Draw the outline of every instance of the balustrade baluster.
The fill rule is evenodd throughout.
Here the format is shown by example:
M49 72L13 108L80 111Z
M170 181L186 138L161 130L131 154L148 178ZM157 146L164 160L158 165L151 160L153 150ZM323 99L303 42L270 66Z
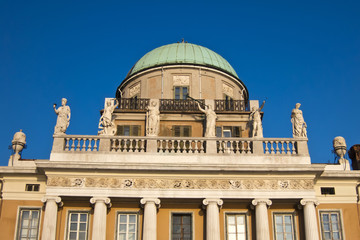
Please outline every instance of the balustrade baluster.
M83 139L83 143L81 151L86 151L86 144L87 138L83 138L82 141Z
M287 144L286 150L286 154L290 155L291 154L290 147L290 141L286 141L286 146Z
M270 141L271 150L271 154L274 154L275 152L274 145L274 141Z
M284 141L280 141L281 147L281 154L285 154L285 150L284 143L285 145Z
M66 140L65 150L68 151L70 151L70 148L69 150L70 146L69 144L70 138L65 138Z
M265 154L269 154L269 150L268 145L269 141L264 141L265 143Z
M97 139L93 139L94 143L92 150L93 151L98 151L97 142L98 141L100 140Z
M77 138L71 138L72 142L71 147L71 151L75 151L75 139Z
M251 141L246 141L247 143L247 153L250 154L251 152Z
M279 141L275 141L276 147L276 154L280 154L279 143Z
M292 153L293 155L297 154L296 151L295 145L295 141L291 141L292 145Z

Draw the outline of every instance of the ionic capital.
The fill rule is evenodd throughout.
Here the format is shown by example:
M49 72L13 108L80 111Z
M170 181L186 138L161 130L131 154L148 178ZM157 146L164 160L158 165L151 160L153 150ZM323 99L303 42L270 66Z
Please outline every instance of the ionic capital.
M215 204L219 206L220 208L223 204L223 200L219 199L214 199L208 198L203 200L203 205L206 206L211 204Z
M107 197L92 197L90 200L90 202L91 204L102 203L106 204L109 209L111 206L111 199Z
M253 201L251 202L253 206L262 205L260 204L265 204L266 206L270 206L272 205L272 201L268 199L253 199L255 200L251 200Z
M315 206L315 207L319 205L319 201L316 199L302 199L300 202L301 205L303 206L311 204Z
M47 203L52 201L56 203L56 205L57 203L59 207L62 207L63 206L63 202L61 201L61 197L57 196L44 196L41 200L42 202L46 204Z
M143 208L146 204L149 204L154 203L157 207L158 208L160 207L160 203L161 203L160 199L156 198L142 198L140 201L140 202L142 205Z

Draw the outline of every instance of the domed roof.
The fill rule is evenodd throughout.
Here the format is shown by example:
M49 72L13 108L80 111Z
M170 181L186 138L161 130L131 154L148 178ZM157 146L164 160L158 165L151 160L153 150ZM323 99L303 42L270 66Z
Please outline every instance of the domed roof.
M221 56L208 48L193 44L181 42L162 46L155 49L149 52L142 57L133 67L128 74L127 78L134 74L153 67L169 65L180 64L189 64L205 66L217 69L227 73L237 78L238 77L235 71L229 63Z

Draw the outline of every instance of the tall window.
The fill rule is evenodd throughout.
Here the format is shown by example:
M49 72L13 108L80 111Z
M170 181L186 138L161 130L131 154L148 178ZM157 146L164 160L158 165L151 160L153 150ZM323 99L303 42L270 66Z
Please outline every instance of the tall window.
M342 234L341 222L340 213L339 211L320 211L321 224L322 238L324 240L339 240L343 239Z
M137 225L138 221L138 215L135 213L119 213L117 219L117 240L135 240L138 238L137 235L138 229Z
M241 133L242 131L241 126L217 126L216 129L216 136L219 137L241 137Z
M191 126L173 126L172 129L172 135L175 137L191 137Z
M172 236L171 240L192 240L192 214L190 213L173 213L172 216L172 230L171 232Z
M247 239L246 214L226 214L226 232L227 240L245 240Z
M117 135L124 136L140 136L141 128L141 126L139 125L118 125L117 128Z
M68 228L67 239L70 240L84 240L88 239L88 230L89 216L88 212L70 212L69 215L68 219L68 223L67 230Z
M39 229L40 215L40 209L20 209L19 215L17 239L20 240L37 240L38 238Z
M186 99L187 96L189 91L188 86L175 86L174 89L174 99Z
M233 98L225 94L224 93L225 105L225 110L233 110L234 108L234 103Z
M278 240L295 240L294 221L293 217L294 218L292 213L275 213L274 216L274 223L275 229L274 227L275 235L275 239Z

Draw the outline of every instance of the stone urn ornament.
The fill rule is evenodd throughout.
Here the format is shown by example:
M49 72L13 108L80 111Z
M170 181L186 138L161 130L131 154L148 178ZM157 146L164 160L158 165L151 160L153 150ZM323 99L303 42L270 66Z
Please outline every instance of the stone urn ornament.
M26 136L22 131L22 129L20 129L20 131L15 133L13 137L12 144L9 148L11 147L14 152L10 157L9 166L13 166L14 164L14 162L18 161L21 157L20 152L21 154L22 150L26 147Z
M344 138L340 136L338 136L333 139L333 151L337 156L339 158L338 162L340 163L338 164L344 165L345 170L350 170L350 168L349 161L344 158L345 155L347 151L347 146Z

